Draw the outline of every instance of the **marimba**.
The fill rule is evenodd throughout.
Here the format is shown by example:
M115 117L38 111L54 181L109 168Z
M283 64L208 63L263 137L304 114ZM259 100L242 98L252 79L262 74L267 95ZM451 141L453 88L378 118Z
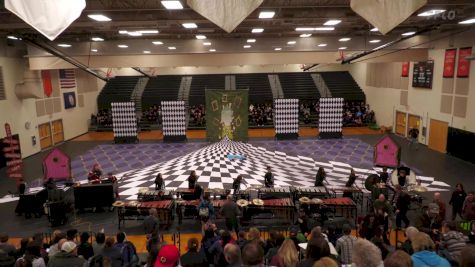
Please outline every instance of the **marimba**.
M350 187L342 186L327 186L328 190L332 192L335 198L336 196L337 198L337 194L342 194L346 192L348 192L352 193L353 197L353 198L356 202L356 203L360 204L361 208L362 209L363 209L364 195L362 189L358 187L354 186Z
M295 206L291 198L283 198L279 199L267 199L263 200L263 205L261 206L253 205L252 200L245 210L250 211L254 214L263 213L272 213L275 218L284 219L291 223L295 222L294 221L295 211Z
M162 200L166 199L171 200L173 196L174 192L173 190L158 190L160 191L154 190L151 190L147 191L139 192L137 196L138 201L155 201Z
M341 198L335 198L323 199L322 201L322 205L324 205L326 209L332 210L335 217L336 216L341 216L347 218L354 218L355 222L355 226L356 225L357 219L357 206L355 202L350 198L343 197Z
M142 220L146 218L149 214L149 209L153 208L157 209L160 224L164 224L168 227L172 224L173 220L173 209L176 203L172 200L163 200L159 201L140 202L136 201L125 202L122 207L117 207L118 212L119 228L120 229L121 222L125 222L127 220Z
M258 191L258 198L261 199L281 198L287 198L291 197L291 194L293 190L291 187L279 187L267 188L263 187L265 188L260 188Z
M320 186L316 187L312 186L314 187L295 187L294 201L302 197L314 198L318 198L322 199L331 197L330 196L330 194L325 186Z

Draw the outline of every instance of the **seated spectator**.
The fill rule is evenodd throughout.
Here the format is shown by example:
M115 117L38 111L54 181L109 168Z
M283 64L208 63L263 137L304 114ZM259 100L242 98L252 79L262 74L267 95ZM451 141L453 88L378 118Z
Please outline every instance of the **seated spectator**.
M224 256L224 247L229 243L231 243L232 239L231 234L227 231L222 231L220 235L220 239L216 241L215 242L208 250L208 253L215 256L213 261L215 266L225 266L227 263Z
M461 251L460 258L460 266L463 267L475 267L475 246L473 245L468 245Z
M200 252L199 245L199 241L195 238L190 238L187 243L188 247L188 251L180 257L180 262L183 267L205 267L209 266L209 265L203 252Z
M384 267L411 267L413 266L411 256L405 252L401 250L396 250L388 255L388 256L384 261Z
M224 256L227 263L227 267L241 267L242 265L241 252L240 247L234 244L228 243L224 248Z
M407 238L406 239L404 242L401 247L402 250L410 255L412 255L414 252L412 246L412 238L415 237L413 236L419 232L419 230L418 229L412 226L411 226L407 228L406 229L405 233Z
M134 266L138 261L138 259L135 246L130 242L126 240L126 236L124 232L118 232L116 235L116 239L117 241L114 247L118 248L121 252L122 257L122 261L125 266Z
M472 223L471 226L471 230L468 235L470 245L471 244L475 244L475 223Z
M317 226L313 228L310 235L308 237L309 240L315 238L323 238L328 241L328 237L323 231L321 226Z
M9 237L6 233L2 233L1 235L0 233L0 250L1 250L11 256L14 256L16 252L16 247L13 245L9 243L8 244Z
M15 256L15 258L19 258L23 256L25 254L29 241L30 243L30 238L22 238L20 242L20 248L16 251ZM53 244L56 246L57 248L57 244ZM51 251L51 246L50 248L50 253Z
M355 243L353 247L352 258L352 267L383 267L384 265L382 260L381 251L374 244L367 240L363 239L358 239Z
M7 253L0 249L0 266L5 267L13 267L15 264L15 258Z
M43 258L41 256L40 247L36 244L32 242L30 242L27 247L24 255L16 261L15 266L18 267L24 267L28 266L37 267L46 267L45 262Z
M158 253L156 261L154 265L154 267L173 267L177 266L178 263L180 258L180 254L177 247L173 245L165 245L160 248L160 249Z
M324 257L317 261L316 261L312 267L338 267L338 263L336 261L329 257Z
M67 240L72 242L76 242L76 238L78 233L77 229L71 229L67 230L66 234L66 238Z
M94 255L98 255L102 254L102 251L105 245L105 234L102 232L98 232L95 237L95 240L92 245Z
M214 261L214 255L210 254L208 250L218 239L219 241L219 237L216 236L213 228L209 227L205 230L205 233L202 240L201 239L202 248L206 256L206 257L208 264L209 262L213 263Z
M412 244L414 253L411 257L413 262L413 267L450 267L449 262L445 259L439 256L434 252L435 248L435 244L434 243L428 234L421 232L415 234L412 240Z
M249 243L245 245L243 250L242 252L242 256L243 264L247 266L259 267L263 267L264 265L264 250L262 246L257 242L249 242Z
M294 267L298 266L299 261L297 248L295 246L293 241L289 239L288 239L283 242L283 243L279 249L277 255L275 255L272 259L270 264L271 266L284 267Z
M371 242L379 248L381 252L382 259L384 260L389 253L389 246L385 244L383 236L383 231L382 227L377 227L375 230L375 234L373 238L372 237Z
M285 240L285 238L282 234L278 233L276 233L274 245L273 247L269 248L265 256L267 262L270 262L273 256L277 255L279 249Z
M295 226L291 226L289 229L289 236L288 238L294 242L295 247L298 247L298 244L303 243L304 243L307 241L305 237L302 233L299 232L299 227Z
M84 259L87 260L94 255L93 247L92 246L89 242L89 235L87 232L83 232L80 237L80 243L78 246L77 251L78 255L83 256Z
M461 250L466 246L466 242L463 233L457 231L455 222L446 222L442 228L442 234L440 239L439 248L439 254L445 258L450 262L455 264L459 262Z
M351 229L350 225L346 224L344 225L343 226L343 233L344 235L337 240L336 245L336 251L338 252L340 261L343 264L351 264L352 262L352 254L354 243L356 242L357 238L351 235Z
M114 237L107 237L105 240L104 247L103 247L101 255L110 259L111 265L111 267L122 267L123 263L122 254L120 249L114 246L115 242L115 241Z
M314 263L324 257L329 257L330 255L330 248L327 241L322 237L317 237L315 238L311 238L307 244L306 254L306 258L301 262L299 266L302 267L309 267L313 266Z
M64 266L73 267L83 267L86 261L81 257L77 256L77 244L71 241L67 241L63 243L61 247L61 251L49 259L48 266L49 267L66 267Z
M240 249L242 250L245 244L248 242L246 238L246 232L241 230L241 231L238 232L238 238L237 242L236 242Z
M249 229L248 236L248 243L254 242L261 246L263 250L265 248L265 244L260 237L260 230L257 228L253 227Z

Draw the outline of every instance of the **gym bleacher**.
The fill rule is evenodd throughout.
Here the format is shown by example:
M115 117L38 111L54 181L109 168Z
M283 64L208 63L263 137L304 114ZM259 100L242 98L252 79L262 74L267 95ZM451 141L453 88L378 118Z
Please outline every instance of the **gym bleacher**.
M323 72L319 73L323 79L331 93L333 97L341 97L348 101L365 101L365 94L353 78L349 72L345 71L339 72Z
M218 74L216 75L193 75L190 88L189 101L189 107L193 106L205 104L205 90L210 89L217 89L221 90L225 89L225 74Z
M99 110L104 109L109 109L112 102L119 102L130 101L132 93L138 81L141 76L116 76L118 77L111 78L105 85L101 91L97 99L98 107Z
M236 89L249 89L249 103L258 104L268 103L272 103L273 99L272 91L269 83L268 74L266 73L253 73L248 74L236 74L235 77L236 85Z
M183 76L177 75L163 75L150 78L143 92L142 97L142 109L145 110L153 105L160 105L160 101L172 101L177 100L179 87Z
M284 93L285 98L296 98L302 100L319 100L320 96L319 92L309 72L300 72L296 73L280 73L278 74L281 86Z

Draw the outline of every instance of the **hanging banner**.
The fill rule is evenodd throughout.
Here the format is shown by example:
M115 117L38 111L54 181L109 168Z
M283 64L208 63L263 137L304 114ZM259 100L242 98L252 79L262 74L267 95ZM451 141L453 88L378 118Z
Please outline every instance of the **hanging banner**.
M18 140L14 139L14 136L12 135L10 125L6 122L5 127L6 136L3 140L3 147L2 151L4 152L4 158L6 159L7 173L8 177L17 179L17 184L20 183L18 179L23 178L22 171L22 165L21 152Z
M445 52L444 64L443 77L446 78L453 78L455 71L455 62L457 49L447 49Z
M458 60L457 73L457 77L464 78L469 77L470 69L470 62L472 61L467 60L466 57L470 56L472 52L472 48L470 47L466 47L468 48L461 48L459 49Z
M41 75L43 84L44 94L48 97L50 97L52 93L53 88L52 87L51 75L49 70L41 70Z
M401 76L403 77L407 77L409 76L409 72L410 64L409 62L403 62L402 65L402 72Z

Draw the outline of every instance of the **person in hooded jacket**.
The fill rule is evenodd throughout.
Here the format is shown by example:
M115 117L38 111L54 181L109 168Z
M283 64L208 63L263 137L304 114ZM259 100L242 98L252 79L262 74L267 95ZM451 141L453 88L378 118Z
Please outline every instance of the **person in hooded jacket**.
M413 263L413 267L451 267L450 263L444 258L438 255L434 252L435 248L435 244L434 243L428 234L422 232L418 232L412 239L412 246L415 253L411 256Z

